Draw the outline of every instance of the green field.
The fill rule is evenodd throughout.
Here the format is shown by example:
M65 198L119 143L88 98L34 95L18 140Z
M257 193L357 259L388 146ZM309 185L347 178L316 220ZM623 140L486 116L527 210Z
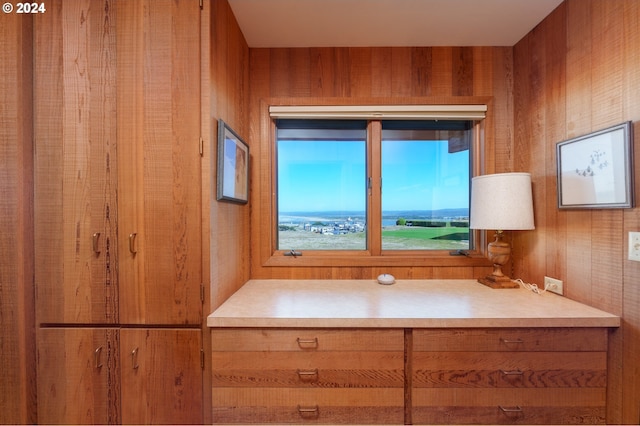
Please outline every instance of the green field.
M468 248L469 231L469 227L419 227L395 226L393 227L387 227L382 230L383 249L409 250L414 249L451 250Z
M391 226L383 228L382 232L383 244L383 249L388 250L447 250L468 249L468 243L469 227L445 227L433 228L421 227ZM279 231L280 240L279 249L284 250L294 249L305 250L364 250L366 246L366 234L363 232L340 235L325 235L302 231Z

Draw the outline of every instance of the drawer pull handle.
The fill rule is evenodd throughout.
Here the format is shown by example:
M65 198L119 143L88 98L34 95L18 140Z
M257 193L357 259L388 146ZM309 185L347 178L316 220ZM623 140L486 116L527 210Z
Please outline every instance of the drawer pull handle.
M503 375L508 376L521 376L523 375L523 371L519 370L500 370Z
M307 381L317 381L318 377L318 369L313 369L315 370L297 370L297 373L300 379L300 380Z
M313 348L314 349L318 347L318 338L309 339L305 339L297 338L297 342L298 346L302 349L309 349Z
M102 350L102 346L101 346L94 350L94 366L96 369L100 369L103 365L100 361L101 354Z
M300 415L304 417L316 417L316 419L319 415L319 409L317 405L312 407L303 407L299 405L298 404L297 409Z
M134 255L137 253L137 249L135 247L135 241L137 234L138 233L133 233L129 234L129 240L128 238L129 244L129 249L130 253Z
M521 407L519 406L509 407L499 406L500 410L505 413L520 413L523 411Z
M132 362L132 367L134 370L139 368L138 359L138 353L139 349L137 347L131 352Z
M513 344L523 344L524 342L524 340L517 338L519 339L510 339L500 338L500 341L506 345Z
M97 257L100 253L99 244L99 238L101 234L102 233L97 232L92 235L92 247L93 251Z

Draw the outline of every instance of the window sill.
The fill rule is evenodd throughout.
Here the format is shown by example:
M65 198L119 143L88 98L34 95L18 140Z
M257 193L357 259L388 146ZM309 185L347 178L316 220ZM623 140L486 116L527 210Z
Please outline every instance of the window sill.
M400 254L380 256L366 255L341 255L334 253L329 254L305 253L299 256L285 256L283 252L277 252L262 264L266 267L296 267L301 266L310 267L382 267L405 266L427 266L450 267L454 266L467 267L475 266L486 267L492 266L491 262L485 257L478 253L472 253L468 256L458 256L446 254L427 254L423 255L407 254Z

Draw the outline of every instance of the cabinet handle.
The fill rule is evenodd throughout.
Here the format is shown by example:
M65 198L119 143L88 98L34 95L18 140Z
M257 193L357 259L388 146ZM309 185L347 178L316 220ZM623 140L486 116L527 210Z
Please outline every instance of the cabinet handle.
M525 341L519 338L515 339L510 339L500 338L500 341L506 345L513 344L523 344L524 342Z
M99 238L101 234L99 232L92 234L92 248L97 257L100 253L99 246L98 241L99 243Z
M297 370L297 373L301 381L317 381L318 377L318 369L313 369L315 370Z
M94 350L94 365L96 369L100 369L103 365L100 361L101 352L102 350L102 346L101 346Z
M136 248L135 247L135 241L137 234L138 233L132 233L130 234L129 235L129 250L131 253L135 255L137 252Z
M300 415L304 417L310 417L312 416L317 418L319 415L319 409L317 405L312 407L303 407L299 405L298 404L297 409Z
M139 367L139 365L137 361L138 349L139 348L135 348L131 353L132 359L132 365L133 369L138 369Z
M305 339L297 338L297 342L298 346L302 349L314 349L318 347L318 337L311 339Z
M500 370L503 375L508 376L521 376L523 375L523 371L519 370Z
M520 413L523 411L521 407L519 406L509 407L499 406L499 408L502 412L507 413Z

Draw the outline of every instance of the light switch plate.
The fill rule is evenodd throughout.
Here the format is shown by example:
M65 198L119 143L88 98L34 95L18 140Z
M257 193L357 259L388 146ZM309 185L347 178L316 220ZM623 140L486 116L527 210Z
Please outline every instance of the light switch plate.
M640 261L640 232L629 232L629 238L628 259L635 261Z

